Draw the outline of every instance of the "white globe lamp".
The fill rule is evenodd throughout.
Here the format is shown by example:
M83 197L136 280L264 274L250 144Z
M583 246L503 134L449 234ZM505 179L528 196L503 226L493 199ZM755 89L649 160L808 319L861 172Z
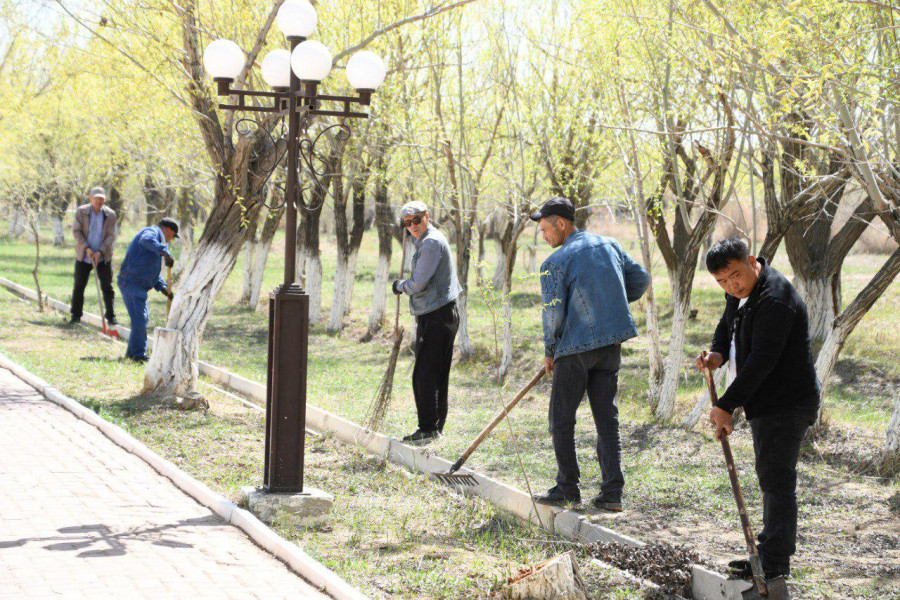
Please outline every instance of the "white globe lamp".
M326 46L316 41L305 41L296 46L291 55L291 66L294 72L301 81L318 83L324 79L330 71L332 66L332 55Z
M289 51L284 49L278 49L270 52L265 56L261 64L262 77L269 86L276 89L287 89L290 85L291 63L291 55Z
M353 55L347 63L346 70L346 76L351 86L358 91L374 91L379 88L385 79L386 69L384 62L378 55L370 51L360 51Z
M285 0L276 14L276 23L282 33L289 39L308 38L315 30L317 22L317 14L313 6L306 0Z
M204 69L216 80L235 80L240 73L244 65L245 58L243 52L237 44L230 40L221 39L211 42L205 49L203 57Z

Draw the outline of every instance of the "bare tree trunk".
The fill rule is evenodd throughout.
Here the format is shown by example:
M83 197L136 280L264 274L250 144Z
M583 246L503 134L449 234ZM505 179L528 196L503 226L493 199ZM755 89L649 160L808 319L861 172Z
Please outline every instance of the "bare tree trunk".
M35 247L35 261L32 273L38 298L39 312L44 313L43 297L39 280L40 254L40 244L39 233L37 223L37 214L30 213L28 222L32 233Z
M899 393L895 402L892 417L887 427L884 451L880 468L881 472L886 475L893 475L900 472L900 395Z

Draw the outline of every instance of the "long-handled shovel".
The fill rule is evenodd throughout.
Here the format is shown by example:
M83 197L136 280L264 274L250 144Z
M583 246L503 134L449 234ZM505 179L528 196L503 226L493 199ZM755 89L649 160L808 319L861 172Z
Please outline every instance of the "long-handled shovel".
M442 483L451 486L473 487L478 483L472 475L456 473L482 442L519 402L543 377L546 371L543 366L527 385L521 389L517 395L497 413L492 421L487 425L453 465L447 473L436 473L432 474Z
M731 484L733 494L736 502L749 555L749 563L751 568L754 586L747 590L742 592L742 599L747 600L757 600L764 598L771 600L783 600L791 598L784 577L778 577L767 581L764 574L760 557L756 548L755 540L747 512L736 469L729 441L726 435L721 438L721 444ZM718 399L715 385L710 369L705 367L703 371L706 380L712 405L715 406ZM702 359L706 361L707 353L703 352Z
M396 305L394 335L394 342L386 370L367 415L365 426L371 431L376 431L382 424L391 401L394 376L402 342L404 329L399 326L400 303L401 296L397 294ZM406 253L406 232L404 228L401 242L402 250L400 272L400 278L403 279Z
M117 330L108 328L105 316L105 311L98 274L97 272L98 268L98 263L95 257L92 259L94 276L98 298L99 312L102 324L102 333L114 339L119 339L119 335Z

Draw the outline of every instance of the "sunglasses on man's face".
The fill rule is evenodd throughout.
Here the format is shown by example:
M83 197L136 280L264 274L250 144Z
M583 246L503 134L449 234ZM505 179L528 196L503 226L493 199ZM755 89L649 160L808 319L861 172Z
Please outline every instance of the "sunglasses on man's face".
M403 222L404 227L410 227L414 225L418 225L422 223L423 217L421 216L416 216Z

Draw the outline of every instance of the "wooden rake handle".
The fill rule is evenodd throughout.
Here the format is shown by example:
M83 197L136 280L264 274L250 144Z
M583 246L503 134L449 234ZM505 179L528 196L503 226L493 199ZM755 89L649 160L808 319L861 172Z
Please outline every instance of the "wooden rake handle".
M518 394L497 413L494 418L481 432L477 437L463 453L448 473L453 473L460 468L483 441L534 386L542 379L546 372L542 366L539 371L526 386L521 389Z
M756 544L738 477L731 447L727 435L720 440L731 484L733 495L737 505L746 545L751 559L751 566L753 570L753 577L761 596L767 596L768 592L763 573L757 571L761 567L757 555ZM703 372L707 384L712 406L715 407L718 400L716 388L712 373L708 367L704 366ZM707 358L707 352L703 351L702 356L705 365Z

